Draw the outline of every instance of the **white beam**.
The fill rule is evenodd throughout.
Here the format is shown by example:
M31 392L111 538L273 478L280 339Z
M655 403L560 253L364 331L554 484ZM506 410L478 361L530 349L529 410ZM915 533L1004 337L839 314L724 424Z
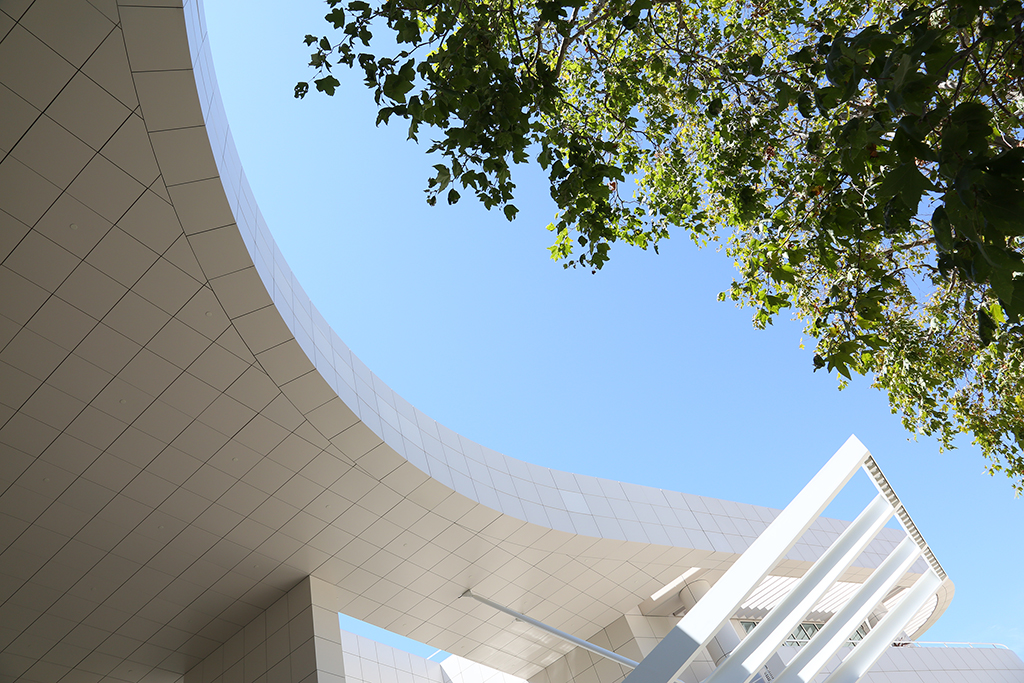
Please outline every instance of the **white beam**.
M704 683L744 683L752 678L782 644L832 585L864 550L894 513L894 508L882 495L878 495L819 558L777 606L764 618L707 679Z
M938 589L943 581L930 567L906 593L900 602L880 620L872 630L858 644L833 673L826 678L825 683L856 683L876 662L917 612Z
M679 622L642 662L624 679L626 683L669 683L688 667L696 655L735 612L743 601L787 553L869 456L868 451L855 436L851 437L709 591Z
M850 636L868 617L874 608L883 601L885 597L921 554L921 550L913 539L907 537L883 562L842 608L802 647L786 668L777 678L775 683L810 683L824 667L833 654L843 647Z

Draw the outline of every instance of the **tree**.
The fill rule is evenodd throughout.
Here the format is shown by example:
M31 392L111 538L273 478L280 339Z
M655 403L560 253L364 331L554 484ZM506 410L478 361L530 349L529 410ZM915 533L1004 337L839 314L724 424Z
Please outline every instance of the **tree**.
M296 86L295 97L305 97L310 85L331 96L340 83L331 69L339 65L359 68L379 107L377 124L403 119L414 140L425 126L436 136L428 150L441 158L427 184L427 203L459 201L460 189L515 218L513 165L535 161L546 170L557 207L552 257L595 272L606 264L614 241L656 250L671 229L683 231L699 244L720 240L739 269L725 297L753 308L755 326L765 326L788 308L817 341L813 368L836 372L842 389L855 373L869 376L911 432L934 435L949 449L959 433L969 433L989 459L989 472L1005 472L1018 495L1024 490L1024 326L1024 149L1021 145L1024 104L1024 12L1018 0L944 0L904 8L889 0L381 0L328 0L335 39L307 35L315 77ZM368 49L390 39L384 57Z

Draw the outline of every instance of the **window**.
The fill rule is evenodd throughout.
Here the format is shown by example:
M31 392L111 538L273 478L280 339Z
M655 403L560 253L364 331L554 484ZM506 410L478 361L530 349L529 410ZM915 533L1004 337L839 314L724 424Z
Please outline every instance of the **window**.
M805 622L797 627L783 643L784 646L801 646L807 643L824 625L823 623ZM846 645L853 648L868 632L867 626L862 624L848 639ZM759 622L751 621L741 621L741 624L744 629L745 633L749 633Z

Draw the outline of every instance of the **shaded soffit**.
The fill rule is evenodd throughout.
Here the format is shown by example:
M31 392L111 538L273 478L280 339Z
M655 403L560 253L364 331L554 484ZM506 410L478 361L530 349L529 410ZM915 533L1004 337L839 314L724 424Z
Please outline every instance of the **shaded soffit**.
M526 678L565 652L490 608L457 597L468 588L585 639L692 567L720 573L776 515L768 509L559 472L508 458L445 429L397 396L356 359L314 308L277 250L242 172L219 97L200 3L93 0L1 0L0 22L0 385L0 676L52 681L78 670L126 681L175 680L308 574L337 585L339 609L360 619ZM846 524L820 519L774 574L799 576ZM886 529L843 579L861 581L902 536ZM948 583L926 627L944 610L953 589Z

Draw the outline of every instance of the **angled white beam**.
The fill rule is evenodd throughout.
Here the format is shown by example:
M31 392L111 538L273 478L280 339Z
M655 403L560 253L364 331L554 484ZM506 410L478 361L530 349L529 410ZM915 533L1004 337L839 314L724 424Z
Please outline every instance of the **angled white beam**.
M716 667L734 651L741 641L741 637L730 623L726 623L706 645L706 652L711 658ZM687 610L692 609L699 599L705 595L712 585L707 580L699 580L688 584L681 590L680 595L684 602L684 606ZM774 676L772 672L780 672L786 667L776 652L760 673L754 680L760 683L773 680Z
M786 668L777 678L775 683L811 683L835 652L842 647L850 636L868 617L874 608L883 601L885 597L921 554L921 549L913 539L907 537L887 558L841 609L802 647Z
M743 601L787 553L869 456L868 450L852 435L840 449L696 605L625 679L625 683L669 683L687 668L701 648L705 646L739 607Z
M863 551L893 515L895 509L882 495L878 495L819 558L785 597L708 677L704 683L746 683L765 664L832 585Z
M855 683L872 667L903 629L908 622L938 589L943 581L930 567L905 594L902 600L878 622L874 628L858 644L833 673L826 678L825 683Z

